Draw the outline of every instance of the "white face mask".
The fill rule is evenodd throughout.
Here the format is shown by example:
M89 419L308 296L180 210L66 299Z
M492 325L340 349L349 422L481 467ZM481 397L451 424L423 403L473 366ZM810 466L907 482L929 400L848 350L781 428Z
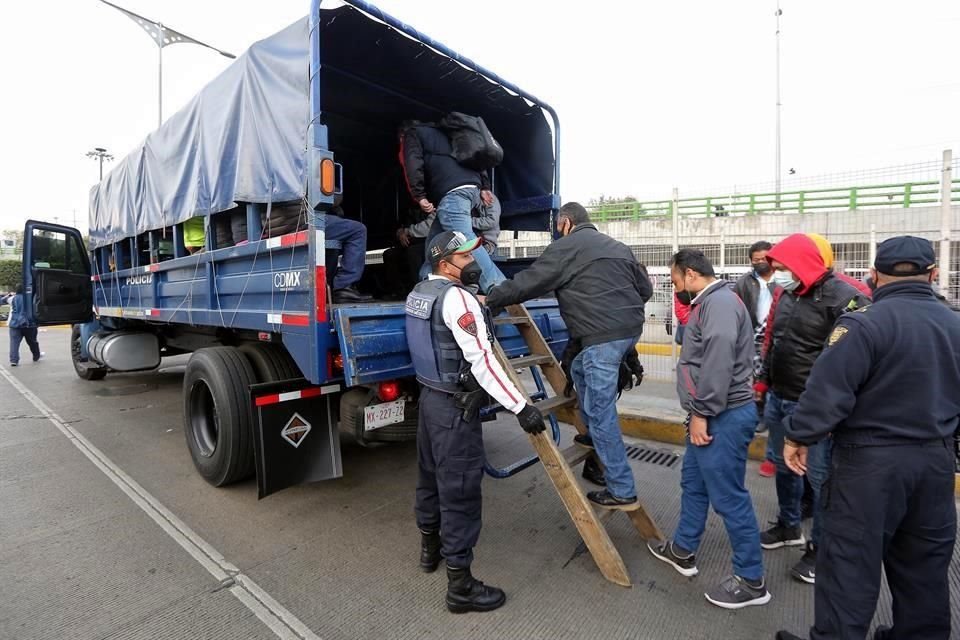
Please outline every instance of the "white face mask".
M787 270L776 270L773 275L772 280L786 291L792 291L800 285L800 281L795 278L791 271Z

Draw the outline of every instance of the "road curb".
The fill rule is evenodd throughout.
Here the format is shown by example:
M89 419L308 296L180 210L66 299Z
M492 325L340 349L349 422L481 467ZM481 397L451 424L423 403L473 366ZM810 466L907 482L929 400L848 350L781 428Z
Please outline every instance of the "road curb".
M647 343L643 343L641 342L636 344L636 349L639 355L666 356L673 356L673 344Z
M619 416L622 431L624 435L664 443L684 446L686 442L686 432L682 423L666 419L621 412ZM749 458L756 461L764 461L768 437L764 434L757 434L751 443L748 453ZM956 474L955 479L955 496L960 498L960 474Z
M686 430L682 423L666 419L620 412L620 421L622 432L626 435L633 437L682 446L686 444ZM757 434L751 443L748 453L750 459L758 461L764 461L768 437L763 434Z

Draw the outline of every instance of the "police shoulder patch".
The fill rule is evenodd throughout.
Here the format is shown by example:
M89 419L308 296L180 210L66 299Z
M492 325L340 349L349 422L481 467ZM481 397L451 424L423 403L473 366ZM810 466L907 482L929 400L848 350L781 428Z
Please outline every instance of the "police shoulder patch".
M478 332L475 316L472 312L468 311L460 316L457 322L461 329L462 329L467 333L473 336L477 336Z
M849 331L848 327L841 325L835 327L833 331L830 335L828 339L828 346L832 346L841 340L847 335Z

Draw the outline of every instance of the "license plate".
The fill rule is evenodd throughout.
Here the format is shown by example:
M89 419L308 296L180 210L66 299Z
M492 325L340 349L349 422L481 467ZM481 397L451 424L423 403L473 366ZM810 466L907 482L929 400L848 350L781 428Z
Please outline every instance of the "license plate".
M393 424L403 422L404 418L405 404L404 399L391 402L372 405L364 407L364 431L370 431L384 427Z

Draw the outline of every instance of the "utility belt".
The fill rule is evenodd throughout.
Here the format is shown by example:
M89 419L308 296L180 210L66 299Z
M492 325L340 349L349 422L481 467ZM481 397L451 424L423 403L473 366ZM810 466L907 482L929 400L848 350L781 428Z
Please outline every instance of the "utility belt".
M455 384L439 383L418 377L419 382L430 389L451 395L457 408L463 410L463 420L472 422L479 414L481 409L491 403L491 399L489 395L479 384L467 365L459 374L459 383Z

